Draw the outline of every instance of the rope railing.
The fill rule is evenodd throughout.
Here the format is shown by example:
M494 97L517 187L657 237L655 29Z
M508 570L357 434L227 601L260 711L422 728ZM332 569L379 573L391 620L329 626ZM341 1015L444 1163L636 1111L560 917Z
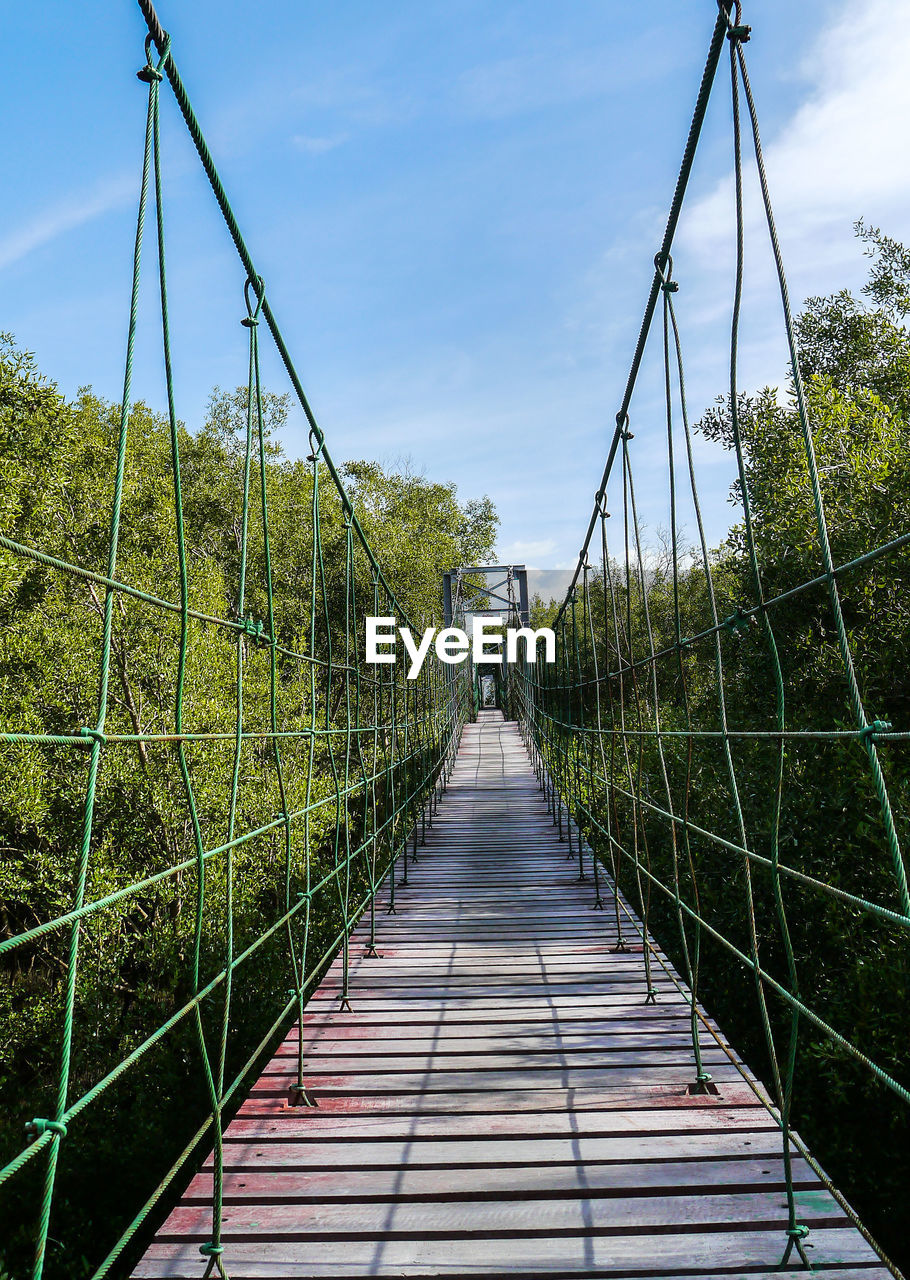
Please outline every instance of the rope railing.
M35 849L51 863L65 830L67 895L35 893L0 935L0 962L24 987L37 967L53 995L44 1017L57 1088L35 1097L24 1143L1 1155L0 1186L34 1227L34 1274L115 1274L204 1146L213 1146L212 1227L199 1272L230 1275L222 1234L223 1131L252 1069L303 1009L324 968L341 949L340 1008L350 1007L350 932L368 914L367 958L376 954L378 889L387 884L389 912L432 816L478 693L464 677L429 660L411 682L402 663L365 667L364 617L407 614L388 582L312 411L153 7L139 0L149 31L140 77L148 92L123 390L105 477L108 526L94 560L66 544L0 534L0 563L21 588L76 618L72 678L42 722L26 712L0 732L6 778L46 768L63 799L28 830ZM791 1167L793 1149L810 1158L792 1125L813 1071L826 1089L894 1100L895 1127L907 1123L910 1081L899 1003L910 911L905 859L910 773L904 753L910 730L891 715L883 655L862 645L882 630L887 600L907 588L910 533L867 520L859 546L832 517L825 493L827 384L804 380L743 47L750 37L735 0L722 0L602 479L572 582L555 620L558 662L511 669L509 691L554 821L598 908L611 911L618 951L642 948L642 1000L655 1004L669 981L689 1000L694 1095L715 1092L701 1049L713 1032L700 1001L723 991L730 967L751 984L753 1045L769 1087L757 1091L780 1126L787 1200L781 1221L782 1264L811 1262ZM177 415L166 258L160 100L165 80L174 94L241 262L237 314L248 335L244 429L229 460L232 478L217 578L210 548L195 543L200 461ZM682 349L687 308L678 305L671 250L724 46L729 50L736 243L725 423L743 516L722 553L708 546ZM779 292L790 369L792 432L774 443L798 480L789 503L808 540L779 553L738 375L745 245L742 100ZM83 1153L108 1125L131 1124L130 1089L151 1105L155 1073L169 1054L200 1087L194 1113L165 1159L135 1179L143 1195L88 1242L56 1231ZM309 427L310 452L296 497L300 544L293 607L276 564L275 489L259 346L267 328ZM668 549L661 563L645 542L631 412L656 316L661 315ZM147 475L148 427L132 397L147 220L153 220L167 409L161 472ZM136 983L112 1028L86 998L83 976L132 966ZM169 948L181 977L159 991L148 973L154 947ZM290 1106L313 1106L300 1034ZM109 858L132 824L145 824L141 858ZM145 529L153 486L168 486L168 523ZM697 529L693 548L682 542L683 505ZM87 1044L115 1045L102 1066ZM677 959L681 985L652 938Z
M722 0L684 159L605 469L571 586L556 615L557 662L515 669L512 696L550 813L585 879L592 870L595 908L611 907L619 948L643 951L643 1001L656 1002L667 974L653 935L678 961L691 1011L692 1093L717 1092L701 1056L705 1036L712 1034L699 1005L705 990L722 996L750 1035L767 1089L759 1093L780 1125L786 1189L780 1264L810 1265L808 1229L800 1222L792 1169L795 1104L812 1090L811 1120L821 1134L848 1092L854 1114L861 1097L892 1162L900 1160L910 1101L910 1071L904 1039L897 1037L910 913L904 852L910 796L906 726L888 722L888 649L863 650L891 615L890 594L908 579L908 532L867 519L833 522L822 479L836 443L840 468L848 454L825 425L834 392L819 376L805 381L774 218L744 46L750 37L737 4ZM711 550L706 533L698 456L688 409L682 334L686 320L670 250L723 43L728 44L734 180L731 212L736 244L727 395L719 412L735 462L741 521L720 551ZM790 373L789 434L763 446L785 458L795 480L784 504L761 467L761 421L747 433L744 416L754 412L740 391L738 371L745 249L742 99L779 298ZM667 545L662 559L646 543L634 475L643 462L653 476L655 455L636 455L631 416L646 344L660 314ZM780 505L804 538L775 539L772 516ZM683 502L697 532L687 546L681 528ZM861 1191L874 1208L877 1198L874 1167ZM833 1139L824 1158L839 1154Z
M12 974L27 974L36 963L61 966L52 1021L57 1047L57 1092L28 1123L25 1143L0 1167L0 1194L14 1196L34 1229L33 1273L108 1275L206 1142L214 1147L211 1239L202 1247L204 1273L229 1274L222 1236L223 1129L248 1073L294 1017L301 1028L307 999L331 958L341 949L340 1009L350 1008L350 933L365 912L370 926L366 957L376 956L376 893L386 885L388 910L394 913L396 882L407 883L408 843L422 840L447 780L472 696L469 682L431 660L409 681L402 658L379 666L364 663L365 616L408 616L387 581L317 424L218 175L154 9L142 0L149 33L140 77L148 93L123 389L111 469L105 569L8 535L0 539L4 565L37 591L57 594L82 621L84 682L72 697L86 723L4 724L0 748L23 771L38 757L68 782L83 774L82 796L71 811L74 887L67 909L44 915L40 883L23 907L31 923L0 933L0 963ZM241 260L237 315L248 334L244 431L232 463L230 575L214 583L208 548L194 544L192 506L203 490L187 460L190 440L177 415L166 258L160 101L165 78L173 89ZM204 1119L195 1132L177 1130L181 1148L170 1166L133 1176L145 1199L127 1221L96 1223L92 1239L73 1239L73 1224L57 1220L73 1179L93 1172L79 1160L109 1116L129 1111L121 1092L153 1079L163 1053L183 1055L187 1072L201 1073ZM132 378L139 313L140 271L149 220L154 220L162 349L167 400L166 465L155 482L171 486L169 524L152 532L146 574L134 550L142 508L143 421L135 421ZM295 499L305 561L294 564L295 604L306 601L304 618L290 608L276 577L271 503L278 476L271 455L259 356L263 322L271 333L309 425L311 451ZM112 1041L125 1052L101 1069L83 1060L84 1042L98 1036L97 1015L83 1000L82 975L97 962L97 949L140 937L148 949L160 930L183 963L173 991L153 991L145 1015ZM148 862L139 876L129 860L107 857L132 818L149 823ZM310 1106L301 1036L291 1105ZM142 967L147 960L124 942L115 963ZM155 569L164 537L173 592ZM139 762L139 784L124 783L126 757ZM96 668L94 711L85 700L93 655ZM252 1052L244 1017L263 1032Z

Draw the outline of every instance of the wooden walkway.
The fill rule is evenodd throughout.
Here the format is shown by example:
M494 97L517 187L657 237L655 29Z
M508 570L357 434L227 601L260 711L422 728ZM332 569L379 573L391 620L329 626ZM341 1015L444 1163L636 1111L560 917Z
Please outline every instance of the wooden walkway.
M625 955L611 952L615 932L610 912L592 911L592 885L576 883L577 867L555 834L516 727L490 711L466 729L449 790L405 889L396 890L397 915L381 915L379 958L364 958L365 929L355 932L351 948L352 1013L339 1013L340 963L336 961L309 1005L305 1023L307 1075L319 1100L318 1111L287 1107L286 1097L294 1076L296 1031L281 1046L226 1133L224 1264L232 1280L290 1277L523 1276L805 1276L805 1270L778 1271L784 1245L785 1207L779 1133L728 1049L706 1044L706 1059L720 1094L697 1098L686 1093L693 1071L685 1001L663 973L657 1005L645 1005L641 948ZM802 1158L793 1164L814 1267L839 1280L885 1280L890 1274ZM201 1276L199 1245L210 1238L210 1160L162 1227L134 1274L140 1278Z

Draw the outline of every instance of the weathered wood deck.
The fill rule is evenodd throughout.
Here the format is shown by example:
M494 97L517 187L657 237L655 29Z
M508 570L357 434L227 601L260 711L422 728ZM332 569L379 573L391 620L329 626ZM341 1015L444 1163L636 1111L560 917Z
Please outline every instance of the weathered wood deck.
M642 949L614 954L612 913L592 910L592 886L576 883L577 867L556 837L517 730L496 712L467 727L448 792L406 889L396 892L397 915L381 915L379 958L366 958L362 927L351 945L351 1013L338 1013L339 961L332 967L310 1004L305 1023L307 1076L320 1103L317 1111L286 1106L294 1076L295 1032L281 1046L226 1133L224 1264L232 1280L274 1277L497 1276L805 1276L801 1269L778 1271L785 1242L785 1206L779 1131L747 1082L734 1054L708 1040L704 1052L719 1095L690 1096L693 1068L685 1000L661 972L657 1005L644 1004ZM884 1280L890 1274L805 1162L796 1155L794 1169L814 1267L843 1279ZM198 1246L210 1238L211 1173L208 1167L195 1177L135 1271L137 1277L198 1277L203 1269Z

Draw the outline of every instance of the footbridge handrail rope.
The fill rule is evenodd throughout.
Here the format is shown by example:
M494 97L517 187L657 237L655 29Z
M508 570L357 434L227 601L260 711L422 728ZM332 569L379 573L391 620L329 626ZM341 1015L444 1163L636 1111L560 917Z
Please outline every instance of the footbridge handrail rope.
M338 955L337 1012L351 1009L351 934L360 921L364 965L373 966L381 908L392 914L452 770L463 725L478 709L470 662L457 670L430 657L412 681L403 656L369 668L363 659L366 616L407 616L316 419L152 2L137 0L148 31L139 79L147 93L122 395L111 423L109 497L97 563L81 544L49 546L19 530L0 532L0 561L39 587L57 583L79 625L87 673L64 709L0 726L4 768L44 761L65 800L26 837L73 876L60 898L35 896L0 936L0 965L19 975L44 965L54 1010L40 1025L55 1084L29 1112L25 1141L0 1167L0 1190L17 1195L35 1224L32 1280L70 1274L74 1241L55 1237L88 1127L139 1123L116 1099L167 1054L183 1061L190 1119L141 1183L144 1190L80 1265L93 1280L118 1273L205 1143L214 1150L200 1275L231 1277L230 1234L224 1233L224 1130L256 1064L296 1022L293 1081L280 1106L314 1108L303 1035L305 1003ZM871 525L873 546L842 545L826 504L814 381L804 377L745 54L750 35L739 0L716 0L716 20L595 503L565 598L552 611L557 661L510 666L501 683L578 883L589 881L616 953L642 949L629 1000L658 1006L667 977L684 1000L679 1039L696 1106L717 1094L710 1037L731 1054L701 1007L723 997L747 1027L766 1088L749 1079L781 1131L780 1268L811 1265L792 1159L810 1154L794 1128L809 1072L829 1086L837 1069L855 1098L874 1088L907 1119L910 1073L895 1011L875 1006L881 973L905 965L910 899L904 849L910 803L909 730L862 662L857 639L877 627L886 572L907 573L910 533ZM242 423L226 453L231 478L222 531L231 545L218 580L193 542L191 437L179 420L168 273L161 96L172 92L240 261L236 317L244 329ZM720 552L709 545L683 352L688 320L671 254L725 47L729 51L734 261L723 436L735 465L740 520ZM813 542L780 565L768 537L739 365L746 259L746 186L753 163L789 363L789 437L797 506ZM142 259L152 222L166 413L160 419L166 516L143 559L129 550L140 421L133 393ZM307 424L310 452L298 475L294 610L283 599L261 341L270 335ZM633 446L637 393L659 327L659 429L669 533L663 559L646 544L655 469ZM145 1020L86 1008L81 978L105 948L140 958ZM173 947L180 975L158 989L145 973L157 945ZM147 644L146 707L130 702L126 662ZM143 821L145 845L100 870L101 856ZM462 621L474 584L468 567L455 580L455 611ZM91 1039L118 1046L100 1069L81 1060ZM141 787L128 789L115 766L128 756L140 762ZM814 950L837 935L837 953L827 972ZM511 567L505 596L486 593L517 616ZM683 539L684 507L696 530L691 548ZM161 1098L149 1087L136 1110ZM46 837L55 821L66 839Z
M901 751L910 733L869 711L855 659L858 596L851 596L849 626L842 597L861 576L904 566L910 534L902 530L847 558L834 550L816 453L826 444L805 384L744 48L750 37L738 0L718 0L718 15L685 152L594 509L568 590L554 615L558 658L552 669L528 664L514 675L511 694L552 815L584 877L587 844L594 874L594 907L602 907L601 870L610 872L619 948L623 948L621 886L636 900L645 962L644 1000L658 1000L650 954L655 920L664 946L676 949L692 1009L693 1093L712 1090L702 1063L699 994L723 955L750 974L770 1087L765 1100L781 1128L787 1197L781 1265L811 1265L791 1173L793 1107L800 1075L813 1065L803 1046L806 1030L859 1072L855 1090L875 1082L891 1092L896 1106L910 1104L908 1065L862 1013L850 1020L833 1003L811 954L812 920L838 909L843 931L871 930L869 958L898 957L910 927L910 898L898 823L906 830L907 774ZM723 44L729 47L735 259L724 436L735 458L741 520L723 558L708 547L688 403L672 244ZM799 454L800 499L815 535L812 560L783 576L769 551L767 517L756 517L755 472L742 421L745 402L739 386L739 338L744 291L745 231L741 96L745 104L759 197L779 298L789 370L793 433L786 446ZM668 541L665 566L645 545L636 487L631 409L654 317L662 311L662 387ZM797 841L799 790L819 767L819 756L851 777L856 845L825 856ZM796 623L785 611L791 603L826 615L820 629L836 691L829 706L808 706L792 651ZM694 548L682 545L680 505L683 490L697 531ZM608 543L608 489L620 516L617 536ZM842 952L841 975L862 982L862 970L850 973L848 947ZM902 799L898 822L892 795Z
M374 954L376 893L388 882L393 910L396 865L407 875L407 847L425 832L448 776L471 699L468 683L431 660L411 682L402 661L367 669L363 657L364 617L383 612L409 619L386 577L325 443L223 187L153 5L139 0L149 31L139 76L148 94L124 373L105 572L3 534L0 554L87 591L101 616L96 718L68 733L3 726L0 743L5 751L51 750L87 769L71 908L0 937L0 956L13 966L60 934L67 946L59 1023L60 1051L55 1106L28 1122L25 1145L0 1168L0 1186L15 1186L43 1161L35 1235L34 1280L45 1273L63 1151L79 1150L79 1126L137 1068L190 1027L208 1098L208 1115L118 1237L96 1241L108 1254L93 1271L98 1280L113 1267L206 1136L215 1146L211 1239L202 1247L206 1272L227 1276L222 1235L222 1133L228 1109L251 1069L293 1015L301 1024L307 996L340 945L343 957L342 1007L348 1007L348 936L366 910ZM160 97L166 79L173 91L244 269L242 323L248 334L245 422L238 462L237 578L224 612L212 608L191 555L184 489L186 435L177 417L166 261ZM129 1051L94 1080L76 1070L84 933L108 914L143 913L163 892L179 914L189 909L188 986L165 1017L129 1043ZM149 216L154 219L169 446L177 600L117 569L126 494L131 483L132 378L139 310L141 261ZM297 566L309 583L309 615L304 633L282 621L270 536L268 436L260 364L260 326L265 322L309 425L308 526L309 564ZM105 758L115 751L137 750L145 768L151 750L183 799L182 833L169 840L165 865L111 889L98 894L92 860L99 839L99 795L107 809ZM130 733L112 708L109 681L128 602L165 620L173 692L170 726L144 726L137 711ZM238 1062L233 998L239 977L267 964L290 987L265 994L268 1024L257 1046ZM223 728L205 698L199 644L232 664L233 711ZM274 867L269 911L252 910L244 859L260 857ZM301 1055L291 1105L312 1106ZM343 527L341 556L327 563L326 524ZM223 806L216 805L207 768L224 769ZM283 938L285 961L274 957Z

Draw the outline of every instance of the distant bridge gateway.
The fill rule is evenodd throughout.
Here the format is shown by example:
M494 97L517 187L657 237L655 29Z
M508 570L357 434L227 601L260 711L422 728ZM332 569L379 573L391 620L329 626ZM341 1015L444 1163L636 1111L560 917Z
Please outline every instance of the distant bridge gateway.
M892 1136L882 1123L882 1166L901 1160L910 1089L905 1041L876 1003L880 973L905 974L910 902L902 840L907 834L907 726L885 720L884 655L856 638L876 634L878 600L904 598L910 532L852 517L849 540L830 522L817 454L823 444L804 385L746 61L749 34L738 0L720 0L677 182L584 542L564 601L551 611L557 661L503 666L487 709L482 667L445 665L430 652L413 681L404 655L374 668L363 660L367 617L393 616L414 630L333 462L181 77L170 40L149 0L138 0L149 31L139 77L147 97L123 395L115 439L105 563L2 531L0 553L37 598L60 583L91 657L71 675L94 719L4 724L1 743L24 777L35 760L55 762L67 832L75 890L62 912L36 887L19 924L0 937L0 956L55 1036L56 1088L30 1097L25 1141L0 1170L0 1190L34 1226L33 1280L61 1276L260 1280L413 1276L795 1277L811 1270L844 1280L884 1280L899 1270L872 1232L793 1123L811 1081L814 1149L830 1114L896 1115ZM237 493L224 600L205 576L206 546L193 547L170 345L160 106L169 92L183 116L240 260L236 298L249 343L245 439L234 465ZM737 259L731 283L730 383L723 412L744 507L734 549L722 559L705 542L671 249L709 101L722 63L729 65ZM777 278L792 381L792 433L776 443L797 478L785 504L803 532L777 554L748 448L737 372L744 261L745 136ZM130 501L132 374L143 254L155 260L168 410L172 578L128 547L143 504ZM286 607L276 566L259 344L272 339L309 426L310 453L300 496L302 594ZM642 542L631 412L647 341L659 318L669 543L659 564ZM147 1022L123 1020L117 1055L97 1070L85 1048L112 1032L105 1012L84 1007L83 972L116 946L141 975ZM484 609L530 623L526 566L478 565L445 574L444 623ZM129 1178L138 1195L120 1219L71 1228L71 1189L96 1176L102 1146L105 1179ZM147 861L98 868L138 795L149 832ZM144 1164L132 1143L149 1108L172 1109L182 1127ZM148 956L172 928L182 976L155 989ZM129 663L146 652L148 710L127 698ZM155 1092L156 1070L177 1060L190 1100ZM57 963L47 991L27 986L40 948L54 943ZM230 706L215 705L215 669L230 671ZM138 751L142 786L126 789L123 760ZM679 535L684 505L697 532L694 550ZM119 1167L112 1132L131 1154Z

